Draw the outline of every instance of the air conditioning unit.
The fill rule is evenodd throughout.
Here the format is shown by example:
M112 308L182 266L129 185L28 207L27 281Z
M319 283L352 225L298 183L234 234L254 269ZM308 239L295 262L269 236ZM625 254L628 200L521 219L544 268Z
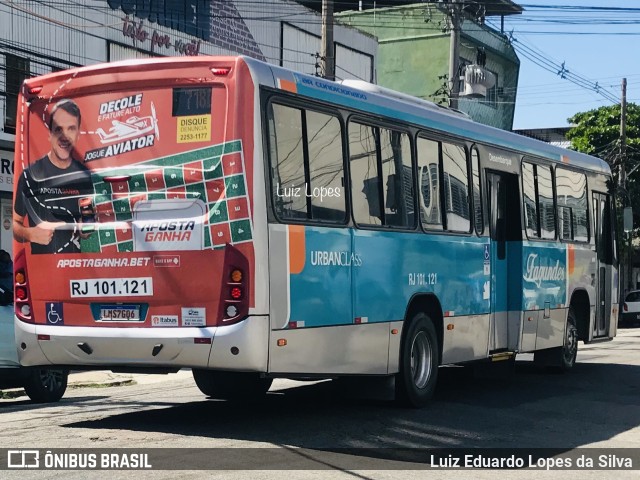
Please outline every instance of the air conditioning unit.
M459 78L464 82L464 86L459 94L460 97L478 98L482 98L486 97L487 90L491 88L495 85L496 81L495 75L481 66L476 64L466 65L464 69L464 74Z

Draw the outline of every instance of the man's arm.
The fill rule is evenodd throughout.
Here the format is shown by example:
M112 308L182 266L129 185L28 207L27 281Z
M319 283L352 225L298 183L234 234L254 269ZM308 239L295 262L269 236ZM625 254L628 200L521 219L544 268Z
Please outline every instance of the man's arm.
M20 242L29 242L47 245L51 242L55 229L60 226L65 225L65 222L48 222L44 221L33 227L28 227L24 225L24 217L19 215L14 210L13 217L13 233L16 240Z

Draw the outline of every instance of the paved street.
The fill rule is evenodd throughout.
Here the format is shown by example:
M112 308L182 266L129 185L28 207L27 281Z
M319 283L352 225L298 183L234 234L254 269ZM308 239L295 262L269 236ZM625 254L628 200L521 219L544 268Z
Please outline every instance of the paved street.
M118 375L112 378L132 380L116 386L71 388L59 404L44 407L31 404L25 397L0 401L0 445L9 448L169 448L288 447L308 449L370 447L389 454L379 448L490 447L549 447L567 451L580 447L615 448L640 448L640 329L623 329L613 342L581 347L576 370L567 375L551 374L534 368L530 355L519 357L516 375L510 379L474 378L466 368L442 368L436 398L430 407L420 410L400 409L389 403L391 388L381 382L358 384L349 391L330 382L309 383L277 380L263 402L241 405L206 399L195 386L189 370L166 376ZM497 478L497 471L404 471L382 470L356 474L338 470L296 471L293 478L425 478ZM110 472L110 478L139 478L141 473L146 478L198 478L203 472L153 471L149 472ZM589 472L573 470L562 472L562 478L636 478L637 471L611 471ZM275 469L249 472L210 472L213 478L282 478ZM518 471L514 478L558 478L558 472ZM84 478L88 472L70 472L64 478ZM26 478L23 473L9 472L8 478ZM34 479L38 473L53 476L56 472L33 472ZM102 372L93 377L104 380L106 374ZM263 466L248 464L248 469ZM318 461L318 468L327 468Z

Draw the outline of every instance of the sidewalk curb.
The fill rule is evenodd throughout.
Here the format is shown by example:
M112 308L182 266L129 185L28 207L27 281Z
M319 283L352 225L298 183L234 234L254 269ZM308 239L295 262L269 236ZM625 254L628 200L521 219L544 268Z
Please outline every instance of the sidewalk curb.
M69 382L67 386L68 389L93 388L102 388L124 386L130 386L138 384L132 377L128 379L117 380L95 381L87 381Z

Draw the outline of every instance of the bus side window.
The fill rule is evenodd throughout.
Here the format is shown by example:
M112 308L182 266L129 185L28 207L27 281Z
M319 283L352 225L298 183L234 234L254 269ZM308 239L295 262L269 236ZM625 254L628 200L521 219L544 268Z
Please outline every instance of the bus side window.
M431 229L442 230L443 228L440 205L439 154L439 146L437 142L418 137L417 143L417 153L420 193L419 199L421 223L425 229Z
M302 110L278 104L272 104L273 119L271 137L271 165L274 170L273 183L274 192L273 196L276 213L281 219L300 220L307 219L307 204L305 195L295 195L296 189L304 187L305 181L304 153L303 149Z
M411 161L411 152L409 139L406 134L385 129L381 129L382 177L385 187L385 225L404 228L413 228L415 223L413 185L413 173Z
M344 223L346 216L346 196L343 183L344 171L342 128L339 120L335 117L312 111L306 111L306 126L307 130L309 183L305 192L311 196L311 219L321 221L328 221L336 223Z
M381 189L378 169L377 154L377 146L379 142L377 127L364 125L356 122L349 122L349 141L353 215L356 223L367 225L382 225L381 210Z
M344 171L342 128L337 117L317 112L272 103L273 117L269 124L270 128L270 158L272 170L273 197L276 214L284 220L344 223L346 219L346 202L343 183Z
M523 197L524 202L525 220L527 236L530 238L535 238L540 236L539 230L538 209L536 194L534 164L523 162L522 167Z
M471 232L471 216L470 209L468 165L467 160L466 149L462 146L446 143L442 143L442 162L444 174L444 184L446 215L446 227L448 231L463 232Z
M472 184L474 208L475 230L478 235L482 235L484 231L484 218L482 198L482 193L480 177L479 160L479 155L478 150L474 147L472 150L472 172L473 180Z
M587 196L587 186L586 175L560 167L556 167L556 190L557 196L559 237L564 240L571 240L581 242L588 242L589 238Z
M413 185L410 142L407 134L384 128L365 125L352 121L349 126L349 137L353 208L355 222L362 225L380 225L403 228L413 228L415 223Z

